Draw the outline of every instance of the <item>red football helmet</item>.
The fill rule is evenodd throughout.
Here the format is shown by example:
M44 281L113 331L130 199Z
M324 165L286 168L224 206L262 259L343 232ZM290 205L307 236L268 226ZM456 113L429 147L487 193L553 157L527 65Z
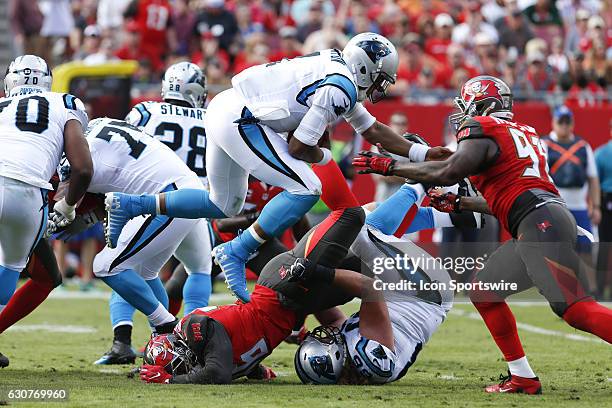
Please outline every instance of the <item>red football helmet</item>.
M454 101L460 112L450 115L450 121L454 124L459 124L464 121L467 117L480 116L492 116L509 120L513 118L512 108L513 104L513 96L511 90L505 82L498 78L486 75L482 75L470 79L462 86L459 97L456 97Z
M145 349L143 359L146 364L160 366L164 368L169 374L176 375L184 374L190 371L195 364L196 357L192 350L187 345L184 340L174 334L162 334L151 338Z

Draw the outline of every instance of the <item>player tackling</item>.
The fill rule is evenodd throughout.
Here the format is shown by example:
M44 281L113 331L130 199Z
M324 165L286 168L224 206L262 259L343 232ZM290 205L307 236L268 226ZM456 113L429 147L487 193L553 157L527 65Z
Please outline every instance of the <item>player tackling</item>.
M489 76L478 76L464 83L456 103L461 111L452 118L459 125L457 133L458 150L445 161L421 163L398 164L388 155L362 151L352 162L364 172L400 176L433 185L450 185L468 175L485 199L465 199L452 196L437 197L438 205L449 209L467 209L494 214L513 237L493 253L475 279L481 282L499 282L501 278L518 283L518 290L496 291L471 291L471 298L508 363L509 375L499 384L487 387L486 392L541 393L541 384L528 363L518 335L515 319L504 298L534 286L545 296L554 312L572 326L596 335L612 344L612 311L594 301L585 291L581 271L580 259L574 249L577 237L577 229L574 219L560 197L549 176L542 143L532 127L514 122L512 110L513 97L510 88L500 79Z

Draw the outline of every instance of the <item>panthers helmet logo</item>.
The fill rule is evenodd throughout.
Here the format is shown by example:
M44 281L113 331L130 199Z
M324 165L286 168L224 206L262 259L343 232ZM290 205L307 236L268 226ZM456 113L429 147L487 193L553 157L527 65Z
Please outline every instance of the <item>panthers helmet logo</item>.
M373 63L377 63L380 59L390 54L391 54L391 50L383 43L379 41L369 40L364 41L359 41L356 45L361 48L365 51L369 58Z

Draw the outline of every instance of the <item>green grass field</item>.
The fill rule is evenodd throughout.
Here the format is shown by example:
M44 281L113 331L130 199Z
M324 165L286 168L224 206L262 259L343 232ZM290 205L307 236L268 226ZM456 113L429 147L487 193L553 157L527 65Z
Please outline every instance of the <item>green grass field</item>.
M11 366L0 371L0 404L41 407L44 403L6 401L6 390L13 388L66 388L69 393L68 401L50 406L159 407L362 407L502 407L533 406L557 407L568 406L612 407L612 347L594 340L593 336L577 332L566 325L552 313L546 305L515 305L513 309L522 328L521 334L533 367L543 382L544 394L540 396L510 395L486 395L481 389L505 370L505 366L483 323L478 319L472 306L459 304L420 355L418 361L401 381L385 386L303 386L294 373L292 361L295 345L282 344L265 362L277 372L278 378L270 383L240 381L230 386L187 386L144 384L137 378L128 378L130 366L96 366L92 364L109 346L112 338L107 303L104 299L53 298L47 300L41 307L11 330L0 336L0 351L11 358ZM149 335L144 317L138 315L134 336L135 345L144 344ZM351 312L357 305L351 304L346 309Z

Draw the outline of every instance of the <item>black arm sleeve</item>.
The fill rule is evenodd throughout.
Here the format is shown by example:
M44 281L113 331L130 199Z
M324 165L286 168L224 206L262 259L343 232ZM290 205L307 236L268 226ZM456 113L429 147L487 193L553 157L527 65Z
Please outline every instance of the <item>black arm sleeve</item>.
M197 356L198 364L187 374L174 376L170 382L180 384L226 384L230 383L232 379L233 363L233 354L231 341L223 326L215 320L207 316L201 315L193 315L182 325L182 334L186 340L189 347Z

